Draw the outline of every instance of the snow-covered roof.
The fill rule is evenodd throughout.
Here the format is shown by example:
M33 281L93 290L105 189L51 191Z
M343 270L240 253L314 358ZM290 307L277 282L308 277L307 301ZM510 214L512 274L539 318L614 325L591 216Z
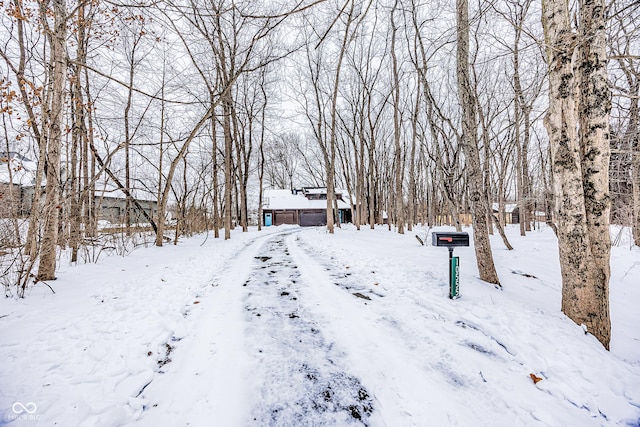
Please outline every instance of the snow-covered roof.
M96 196L100 196L121 199L125 199L126 197L122 190L110 180L96 183ZM130 189L131 194L136 200L143 201L149 201L153 202L158 200L157 195L147 189L135 187ZM135 185L140 183L134 183Z
M5 153L1 153L0 160L0 183L8 184L12 183L21 186L32 186L35 182L35 175L37 167L36 163L21 156L9 157L4 156Z
M504 205L505 213L512 213L518 206L518 204L516 203L505 203ZM493 210L498 211L499 207L499 204L497 203L493 203L492 206Z
M0 152L0 183L5 184L12 184L24 187L32 187L35 183L35 177L37 169L37 163L17 153L11 152L7 155L7 152ZM96 188L97 196L124 199L126 195L108 178L96 184ZM143 183L136 179L134 183L136 187L131 189L133 197L141 201L157 201L157 195L147 189L143 188ZM46 181L43 179L43 186Z
M326 187L304 187L300 190L296 190L294 191L298 192L302 191L305 194L325 194L326 196L327 191ZM335 195L336 194L338 194L343 196L348 195L348 191L346 189L334 188ZM282 190L285 191L289 191L287 190Z
M293 195L291 190L281 189L265 189L264 192L264 198L285 198L292 197Z
M326 194L327 191L326 188L305 188L303 189L306 194Z
M291 210L314 209L326 209L327 205L327 200L310 200L301 194L292 194L290 190L272 189L264 191L264 209ZM338 209L350 209L350 206L342 200L338 200Z

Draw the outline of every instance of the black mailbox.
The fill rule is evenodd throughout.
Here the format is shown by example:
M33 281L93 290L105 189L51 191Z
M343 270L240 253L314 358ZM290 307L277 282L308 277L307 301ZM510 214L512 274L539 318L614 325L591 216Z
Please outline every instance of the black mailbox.
M432 232L432 246L448 247L448 248L469 246L469 237L468 233L464 232Z
M432 232L432 246L447 247L449 252L449 281L450 287L449 298L454 299L459 298L459 257L453 257L453 252L455 247L464 247L469 246L469 235L465 232Z

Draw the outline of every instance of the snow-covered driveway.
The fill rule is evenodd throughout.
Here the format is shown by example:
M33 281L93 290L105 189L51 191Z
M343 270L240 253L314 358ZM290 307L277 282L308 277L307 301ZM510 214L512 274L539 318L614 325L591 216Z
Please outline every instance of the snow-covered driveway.
M150 401L151 407L139 424L146 425L256 425L262 426L341 425L360 422L366 425L374 408L371 394L351 372L352 363L345 356L344 349L326 337L324 324L328 319L316 310L319 298L309 289L315 273L296 243L299 230L291 230L257 241L241 253L223 276L216 278L216 290L198 308L202 310L197 333L176 345L172 366L167 365L165 373L147 387L142 396Z

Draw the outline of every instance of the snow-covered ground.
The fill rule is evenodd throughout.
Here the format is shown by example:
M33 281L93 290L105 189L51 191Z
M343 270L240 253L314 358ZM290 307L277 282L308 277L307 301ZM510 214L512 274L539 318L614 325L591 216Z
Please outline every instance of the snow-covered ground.
M390 426L640 426L640 248L622 244L612 250L611 306L613 334L610 353L560 312L560 277L555 237L549 229L536 230L521 238L516 227L507 230L515 251L506 251L498 236L491 237L502 291L478 280L473 248L456 248L461 264L461 299L448 300L447 249L419 245L412 232L401 236L384 228L356 230L348 225L331 236L322 228L270 227L263 232L235 233L229 242L198 236L174 246L140 249L125 257L101 257L98 264L62 265L52 293L46 286L36 285L26 299L0 299L0 426L328 426L353 425Z

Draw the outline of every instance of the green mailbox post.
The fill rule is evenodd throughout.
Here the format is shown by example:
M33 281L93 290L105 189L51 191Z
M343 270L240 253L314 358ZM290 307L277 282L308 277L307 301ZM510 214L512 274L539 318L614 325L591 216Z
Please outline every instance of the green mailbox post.
M450 299L459 298L459 257L452 257L453 251L452 247L449 251L450 255L450 293L449 295Z
M432 235L432 245L434 246L447 247L449 251L449 283L450 287L449 298L454 299L459 298L459 257L453 257L453 251L455 247L462 247L469 246L469 237L468 233L460 232L434 232Z

